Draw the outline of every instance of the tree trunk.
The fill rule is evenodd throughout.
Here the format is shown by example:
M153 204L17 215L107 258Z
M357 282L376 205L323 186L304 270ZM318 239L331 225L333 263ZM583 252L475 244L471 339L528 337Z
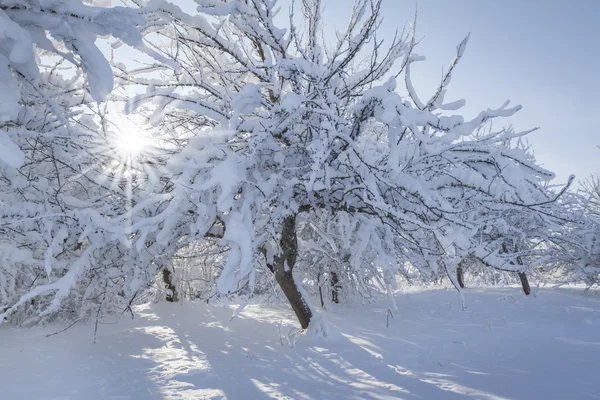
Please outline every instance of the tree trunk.
M275 275L277 281L283 292L288 300L298 319L302 328L304 329L308 328L312 316L312 312L304 300L302 294L299 290L293 278L292 271L285 271L282 269L277 269Z
M528 279L525 272L518 272L518 275L520 279L522 286L523 292L527 295L531 294L530 293L530 283L529 285ZM517 262L517 265L522 266L524 265L524 263L521 256L517 256L516 258ZM508 253L507 247L505 243L502 246L504 252ZM513 261L511 264L514 265Z
M167 293L165 298L167 302L178 302L178 294L175 286L172 280L172 274L170 270L166 268L162 268L162 277L166 288L169 292Z
M525 272L519 272L518 275L520 279L524 293L527 295L531 294L530 293L530 287L527 276Z
M463 269L461 265L459 264L456 271L458 284L459 284L460 288L465 288L463 277Z
M339 281L338 276L336 272L331 272L331 282L332 298L332 302L338 304L339 302Z
M525 272L518 272L518 275L520 279L524 293L527 295L531 294L530 293L530 287L527 276ZM522 259L519 255L519 257L517 257L517 261L518 265L522 265L524 264Z
M324 308L325 306L322 290L322 288L319 284L319 292L321 307Z
M312 315L310 308L304 299L302 294L299 289L294 280L292 272L296 259L298 248L295 220L295 216L285 217L283 225L281 241L280 242L280 254L274 258L274 265L268 266L273 272L278 283L289 302L297 317L303 330L308 328Z

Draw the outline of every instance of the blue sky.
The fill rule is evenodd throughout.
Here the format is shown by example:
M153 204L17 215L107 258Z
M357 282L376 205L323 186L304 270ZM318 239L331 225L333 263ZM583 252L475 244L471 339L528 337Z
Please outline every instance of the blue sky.
M382 34L391 37L397 27L402 28L414 15L415 7L418 7L418 36L423 38L416 53L427 56L426 62L415 64L413 75L417 90L428 95L435 89L443 69L454 56L456 45L471 31L471 36L465 57L455 73L446 100L467 99L467 106L463 111L468 117L487 107L497 107L509 98L513 103L523 105L523 110L509 120L519 130L538 126L542 128L528 137L536 157L544 166L557 174L557 183L565 181L572 172L580 179L600 171L600 118L600 0L420 0L416 1L384 0ZM352 5L353 0L326 0L325 23L341 30Z

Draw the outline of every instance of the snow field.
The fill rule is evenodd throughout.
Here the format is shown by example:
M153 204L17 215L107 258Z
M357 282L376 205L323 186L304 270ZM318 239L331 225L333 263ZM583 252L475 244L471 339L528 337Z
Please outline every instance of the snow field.
M62 333L44 337L62 327L19 329L5 325L0 326L0 399L88 399L355 399L591 399L600 397L600 294L578 290L539 290L535 297L526 298L515 288L501 289L471 289L466 291L467 308L462 310L460 297L454 291L438 290L398 294L396 300L399 310L390 317L385 303L361 308L342 306L320 313L327 326L325 337L312 331L300 334L290 309L250 305L231 320L235 306L207 306L203 304L153 304L138 307L136 319L124 319L115 324L100 323L95 345L93 324L77 325Z

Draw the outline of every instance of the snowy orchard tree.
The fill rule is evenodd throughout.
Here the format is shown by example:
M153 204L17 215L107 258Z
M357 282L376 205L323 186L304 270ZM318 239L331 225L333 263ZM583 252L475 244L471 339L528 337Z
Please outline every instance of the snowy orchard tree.
M592 216L596 217L600 217L600 176L593 176L583 182L582 187L580 192L583 197L585 204L586 208Z
M491 211L486 214L486 220L481 226L478 232L472 239L472 247L468 259L474 259L491 268L502 271L515 272L518 276L525 294L530 295L530 286L527 276L527 272L535 272L537 268L550 260L555 250L552 245L552 239L561 229L552 216L544 215L538 210L532 210L524 207L519 210L515 209L498 212Z
M545 269L542 267L553 263L557 251L554 241L564 233L564 223L570 221L564 218L564 208L560 202L575 177L571 176L568 183L557 191L547 185L542 179L535 185L523 189L520 193L521 198L517 201L506 199L504 203L479 203L477 198L469 197L462 207L465 211L465 219L478 228L477 233L471 237L470 247L464 263L483 264L499 271L516 272L526 295L531 293L527 273ZM514 146L526 151L530 148L520 138L513 144L505 143L506 152ZM457 279L461 287L463 286L462 267L457 270Z
M95 42L98 37L109 35L118 40L114 43L115 47L122 42L159 58L161 57L143 44L140 28L149 24L143 15L145 10L135 10L122 7L105 8L86 5L79 0L1 0L0 5L0 83L0 123L17 120L24 105L23 97L36 95L50 105L54 114L62 114L63 110L53 102L54 92L50 92L43 85L47 83L40 66L42 56L47 64L54 63L53 73L57 75L68 66L77 69L66 79L65 88L72 89L67 85L83 75L85 76L85 87L95 102L103 100L113 89L113 75L109 63ZM14 144L8 144L7 133L2 133L2 142L9 151L2 151L2 162L14 167L21 166L23 157ZM161 58L164 63L169 61Z
M324 39L320 0L303 1L299 11L293 8L287 30L274 23L280 4L271 0L197 0L198 14L190 16L172 4L153 2L154 10L172 18L172 26L153 39L156 49L181 64L181 73L172 74L168 68L121 72L119 78L135 87L145 87L145 92L132 99L130 110L151 109L150 121L175 135L189 138L186 148L152 173L173 183L146 188L158 200L140 201L131 216L135 229L128 232L133 248L143 249L167 259L178 243L218 239L229 252L216 286L223 293L234 291L242 284L252 286L261 267L271 271L304 328L309 325L313 313L293 273L303 259L298 241L298 223L347 217L354 227L335 239L354 243L347 268L371 270L392 288L396 274L407 261L427 276L450 275L455 282L455 267L467 251L478 226L462 216L466 197L480 205L511 207L536 206L536 195L554 175L538 166L526 150L510 143L525 134L506 129L481 135L477 131L491 119L513 115L521 107L487 109L469 121L454 113L464 102L444 103L444 96L454 68L466 49L467 38L457 48L457 54L435 93L425 102L414 90L409 73L413 63L422 59L414 53L415 39L412 28L384 42L376 35L381 17L380 0L360 0L355 3L346 31L337 33L332 41ZM402 97L396 90L397 80L402 77L409 96ZM327 250L345 264L345 255L333 248Z
M562 279L567 282L583 282L590 286L597 286L600 282L600 178L592 177L582 183L581 188L577 193L572 193L564 200L564 210L569 222L565 224L564 233L553 242L558 250L556 258L557 266L562 272Z
M362 214L353 214L340 210L335 215L317 210L314 212L301 214L298 219L299 256L295 270L295 274L311 292L318 295L322 306L331 303L356 300L361 301L374 301L379 293L390 293L396 286L395 274L402 272L406 255L398 252L393 241L394 235L383 237L380 233L385 231L369 230L369 219L361 218ZM386 245L390 253L377 253L373 250Z
M135 179L115 163L115 136L106 117L105 107L97 105L113 90L114 81L110 64L95 43L99 36L113 36L113 48L124 43L167 63L159 54L144 46L142 29L163 23L144 9L106 8L86 5L78 1L25 1L1 0L0 6L0 219L0 311L7 311L1 318L18 312L18 321L65 311L68 318L77 318L95 313L99 304L106 303L108 288L115 287L116 294L123 291L119 288L120 248L102 233L102 222L123 214L129 207L124 181Z
M156 153L132 157L123 168L104 152L94 152L98 137L110 143L105 113L92 102L85 106L94 111L88 119L78 114L68 117L80 123L83 138L74 150L69 141L57 144L61 159L84 160L74 167L67 161L54 168L56 156L19 167L17 174L35 167L53 178L47 183L27 183L29 212L3 213L9 249L29 249L20 257L7 262L11 271L29 269L42 272L27 278L8 296L6 316L26 308L39 317L73 311L77 318L125 309L185 248L218 249L219 264L216 286L220 292L253 291L262 273L272 274L305 329L313 317L305 292L293 271L302 270L306 275L321 268L302 246L329 221L337 221L339 229L329 229L329 252L337 261L351 285L355 277L380 281L382 290L391 291L402 268L416 269L429 280L448 275L456 285L455 267L469 251L471 241L481 224L463 209L467 202L492 208L535 207L544 182L554 176L538 166L526 150L511 143L526 134L507 130L480 132L491 119L512 116L520 107L487 109L469 121L454 113L464 102L443 102L451 76L466 48L467 38L457 48L457 54L434 94L424 102L411 84L410 69L422 57L415 55L415 34L412 28L385 42L376 36L381 17L381 0L357 0L346 29L329 42L324 39L320 0L306 0L292 12L287 30L274 25L279 3L273 0L198 0L198 14L188 15L172 4L157 0L141 7L154 21L171 20L170 26L161 25L145 37L158 62L135 70L116 62L118 82L138 94L129 102L129 110L146 114L164 140ZM3 204L17 204L19 192L6 186L2 190ZM407 97L395 90L398 79L403 79ZM53 189L54 204L48 201L44 184ZM59 121L59 129L72 129L67 121ZM91 79L82 86L93 93ZM129 15L130 11L121 10L114 15ZM173 71L172 59L180 69ZM82 175L88 182L77 183Z
M585 247L585 252L579 263L579 265L583 272L585 277L585 281L590 285L596 285L600 284L600 177L596 176L589 179L583 186L583 190L588 221L587 222L583 236Z

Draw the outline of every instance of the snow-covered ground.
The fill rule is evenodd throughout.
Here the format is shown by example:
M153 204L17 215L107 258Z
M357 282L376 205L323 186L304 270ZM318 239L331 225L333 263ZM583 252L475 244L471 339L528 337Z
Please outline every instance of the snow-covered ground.
M5 325L0 326L0 399L263 399L458 399L468 397L484 399L573 399L600 398L600 294L578 290L540 290L535 297L526 298L516 289L472 289L466 291L467 308L463 311L460 298L454 291L438 290L397 295L398 310L386 328L388 308L384 305L361 307L337 307L322 317L334 327L325 339L313 333L288 337L296 325L289 310L250 306L231 321L233 308L189 304L185 305L159 304L140 307L137 318L99 326L97 342L93 344L93 325L76 326L58 335L44 337L59 327L20 329Z

